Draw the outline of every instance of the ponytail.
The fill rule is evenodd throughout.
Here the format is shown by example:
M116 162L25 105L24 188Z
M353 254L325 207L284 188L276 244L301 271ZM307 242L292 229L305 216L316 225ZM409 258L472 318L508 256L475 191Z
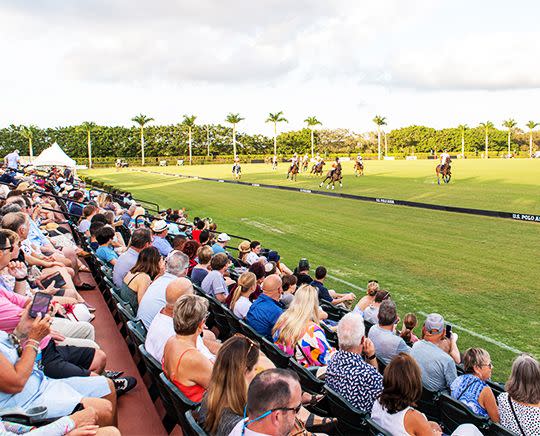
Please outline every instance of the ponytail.
M254 273L250 272L245 272L239 277L236 288L234 289L229 306L232 311L236 303L240 297L242 293L250 290L256 283L257 279Z

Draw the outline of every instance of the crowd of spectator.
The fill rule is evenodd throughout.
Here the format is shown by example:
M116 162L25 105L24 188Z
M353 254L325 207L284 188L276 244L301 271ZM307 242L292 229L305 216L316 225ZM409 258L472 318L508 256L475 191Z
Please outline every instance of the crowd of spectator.
M135 379L107 369L107 357L96 342L92 320L94 309L84 301L84 291L94 287L82 279L89 272L83 259L91 254L112 270L113 284L147 330L144 348L161 364L165 375L187 399L201 404L196 417L211 435L258 435L307 434L325 420L309 414L303 406L315 400L302 392L300 381L294 370L276 369L255 340L239 335L225 339L212 315L212 305L222 305L280 351L320 377L328 387L353 407L370 415L372 420L391 434L406 435L443 434L439 424L428 420L417 408L423 392L447 392L475 413L520 435L540 434L540 368L537 360L528 355L517 356L505 391L496 396L489 383L493 366L488 351L474 347L460 353L457 336L439 313L429 313L418 332L418 320L414 313L407 313L401 322L395 300L375 279L368 282L366 294L355 304L354 292L340 293L327 287L328 268L320 264L312 271L308 259L301 259L292 272L276 251L264 249L260 241L242 241L237 249L230 246L232 237L222 232L212 220L195 218L191 225L184 210L168 211L151 218L139 204L102 193L96 196L81 184L68 194L69 219L75 222L94 253L85 252L70 242L64 215L53 212L60 209L47 186L35 185L35 177L25 179L24 191L15 186L7 190L0 206L0 408L47 406L47 418L61 418L68 423L64 435L78 426L91 425L104 434L115 434L117 397L134 388ZM36 291L52 296L50 312L31 319L29 309ZM481 434L476 426L465 423L453 434L472 435ZM76 307L88 316L86 321L68 316L66 307ZM79 403L92 414L81 419L76 410ZM55 222L58 226L47 231L45 226Z

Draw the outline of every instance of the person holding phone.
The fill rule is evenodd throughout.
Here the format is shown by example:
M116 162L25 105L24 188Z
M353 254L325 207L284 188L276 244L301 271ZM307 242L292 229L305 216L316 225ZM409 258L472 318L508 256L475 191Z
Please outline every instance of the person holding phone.
M39 312L34 320L28 316L26 310L12 335L0 330L0 408L22 407L24 409L41 406L47 406L46 418L55 418L69 415L80 402L86 408L93 408L97 413L97 425L104 426L116 424L116 395L113 382L105 377L74 377L61 380L50 379L39 370L35 362L40 351L39 344L50 332L51 318L46 314L43 318Z

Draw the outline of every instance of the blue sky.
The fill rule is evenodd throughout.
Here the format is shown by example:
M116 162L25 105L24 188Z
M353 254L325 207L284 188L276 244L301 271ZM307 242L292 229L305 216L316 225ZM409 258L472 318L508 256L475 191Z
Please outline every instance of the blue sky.
M247 119L238 127L244 131L271 134L271 126L264 123L268 112L283 111L290 122L281 128L286 130L300 128L308 115L316 115L326 127L367 131L373 129L372 117L377 114L386 116L389 128L418 124L445 127L465 123L472 126L489 119L499 126L505 118L514 117L522 127L530 119L539 121L540 75L540 33L535 22L540 10L538 2L403 0L354 1L350 0L229 0L170 1L84 0L0 0L0 50L3 60L0 75L2 94L0 101L0 126L31 123L43 126L75 125L85 120L111 125L129 125L133 115L143 112L161 123L178 123L183 114L196 114L199 122L222 122L228 112L238 112Z

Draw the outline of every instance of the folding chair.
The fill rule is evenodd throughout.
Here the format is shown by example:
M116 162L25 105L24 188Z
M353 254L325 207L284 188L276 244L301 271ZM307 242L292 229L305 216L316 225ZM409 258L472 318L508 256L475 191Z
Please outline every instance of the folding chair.
M200 403L194 402L188 399L166 376L162 371L159 376L159 385L160 389L165 391L169 398L175 411L175 415L177 422L183 429L189 426L188 425L185 414L187 411L197 409L200 405Z
M187 436L205 436L208 434L204 430L196 421L191 410L187 410L185 414L186 427L183 427L182 430L183 434Z
M338 419L336 429L339 435L359 435L369 434L366 423L369 416L366 412L358 409L352 406L339 394L327 386L325 386L326 396L329 404L331 415Z
M490 423L489 419L475 414L463 403L453 398L449 395L445 393L441 393L439 397L439 404L441 412L441 420L446 432L449 433L453 432L459 425L467 423L473 424L482 432L490 428Z
M302 390L314 395L322 394L324 386L324 382L316 377L311 371L301 365L292 357L289 361L289 368L295 372L299 377Z
M289 367L291 357L280 349L266 338L262 338L262 340L260 344L264 353L274 364L277 368L281 368L285 369Z

